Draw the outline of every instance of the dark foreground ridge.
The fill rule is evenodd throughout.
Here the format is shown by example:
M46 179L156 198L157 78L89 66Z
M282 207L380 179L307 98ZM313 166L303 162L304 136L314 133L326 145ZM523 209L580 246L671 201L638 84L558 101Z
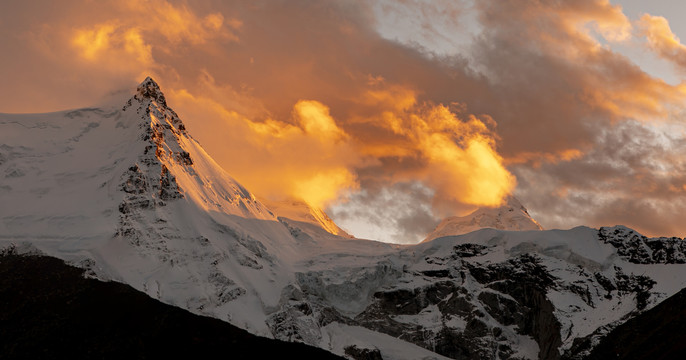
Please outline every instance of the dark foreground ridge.
M234 359L268 359L277 357L307 359L342 359L323 350L297 343L290 343L256 336L220 320L196 315L182 309L164 304L124 284L84 278L82 269L67 265L61 260L46 256L3 254L0 258L0 341L0 359L36 358L145 359L169 358L205 358L211 356Z
M613 330L594 348L587 360L616 359L626 360L633 359L667 360L672 359L686 359L686 288L647 311L624 323Z

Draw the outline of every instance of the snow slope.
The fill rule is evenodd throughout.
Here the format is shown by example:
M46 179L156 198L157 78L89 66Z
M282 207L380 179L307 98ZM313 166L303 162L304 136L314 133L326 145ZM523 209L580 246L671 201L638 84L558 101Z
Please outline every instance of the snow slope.
M686 252L681 239L648 239L624 227L543 231L514 198L501 209L479 210L467 218L448 218L425 242L409 247L347 237L323 212L298 202L264 204L224 172L189 134L179 117L169 108L157 84L150 77L138 86L135 96L121 105L44 114L0 115L0 246L43 252L87 268L92 276L124 282L161 301L227 321L260 335L310 344L350 357L379 355L386 359L444 358L573 358L585 354L609 329L649 308L686 286Z
M322 229L331 234L351 238L352 236L338 226L323 210L314 207L301 200L294 199L275 201L273 200L261 199L262 203L267 205L281 221L299 222L302 227L312 228L312 226L308 226L304 224L312 225L316 228Z
M230 318L257 333L267 335L269 331L264 324L264 308L276 304L280 287L292 281L293 275L283 260L295 251L295 241L272 213L244 188L224 172L186 131L184 125L173 111L167 107L164 96L155 82L148 78L138 87L136 95L118 107L85 109L40 115L2 115L0 136L2 163L2 204L11 204L0 209L0 239L14 243L29 242L42 251L68 260L93 262L96 274L127 283L163 301L225 319ZM267 266L271 271L260 271Z

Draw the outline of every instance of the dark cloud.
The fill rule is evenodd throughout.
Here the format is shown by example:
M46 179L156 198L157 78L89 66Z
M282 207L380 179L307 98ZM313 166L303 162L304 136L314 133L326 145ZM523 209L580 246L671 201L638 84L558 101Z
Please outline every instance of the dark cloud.
M362 189L373 189L357 192L349 197L350 205L335 205L327 210L343 225L363 236L370 237L398 243L415 243L427 235L438 223L429 204L434 196L434 192L419 183L403 182L391 185L373 184L361 184ZM387 229L395 229L389 233Z
M626 224L645 233L655 235L680 235L684 230L678 218L686 205L686 148L682 132L671 135L647 125L634 121L625 121L599 131L594 148L582 157L566 162L543 164L536 170L522 166L516 166L512 169L519 179L519 194L528 200L534 216L549 227L563 228L575 225L600 226Z

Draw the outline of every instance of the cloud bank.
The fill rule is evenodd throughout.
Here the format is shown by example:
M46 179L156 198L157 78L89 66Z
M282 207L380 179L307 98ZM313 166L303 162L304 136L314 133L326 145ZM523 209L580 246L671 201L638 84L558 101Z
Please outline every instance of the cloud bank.
M258 195L272 198L296 197L333 211L334 218L348 227L372 229L367 235L398 242L418 241L444 216L465 214L479 206L496 206L514 192L544 227L599 226L621 223L653 235L682 235L686 230L676 215L686 210L686 190L683 116L686 85L674 85L652 76L613 48L617 44L642 48L678 68L684 68L686 51L664 18L647 14L630 20L618 6L605 0L559 1L524 1L432 2L430 7L420 1L366 3L343 1L101 1L75 0L4 4L0 20L2 56L0 74L6 81L0 89L0 112L41 112L83 106L129 95L133 86L149 74L155 77L191 131L226 170ZM410 18L421 31L408 41L388 35Z

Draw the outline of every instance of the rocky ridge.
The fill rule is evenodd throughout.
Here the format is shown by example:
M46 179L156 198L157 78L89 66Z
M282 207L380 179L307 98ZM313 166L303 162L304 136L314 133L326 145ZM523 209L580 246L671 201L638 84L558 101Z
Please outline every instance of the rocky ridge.
M599 236L600 240L613 246L617 249L618 255L631 262L637 264L682 264L686 263L686 243L680 238L674 237L668 238L664 237L650 238L642 235L635 231L624 226L616 226L614 227L601 227L599 230Z
M299 273L297 286L289 294L280 311L271 317L271 327L277 338L314 344L321 342L320 332L333 322L363 327L410 342L450 358L471 359L538 359L583 358L604 335L615 326L639 314L665 298L665 294L653 288L657 281L632 267L631 263L593 264L580 258L573 262L562 261L565 252L521 251L537 242L545 242L545 231L540 239L526 239L525 233L501 232L493 230L482 230L469 236L480 243L470 242L463 237L441 238L425 245L402 250L397 258L390 256L364 267L346 270L347 277L343 279L332 274L336 269ZM601 244L600 233L590 228L575 229L578 237ZM498 254L508 242L517 244L509 249L510 256L499 258ZM351 309L349 303L366 303ZM611 250L605 247L610 259L613 255Z

